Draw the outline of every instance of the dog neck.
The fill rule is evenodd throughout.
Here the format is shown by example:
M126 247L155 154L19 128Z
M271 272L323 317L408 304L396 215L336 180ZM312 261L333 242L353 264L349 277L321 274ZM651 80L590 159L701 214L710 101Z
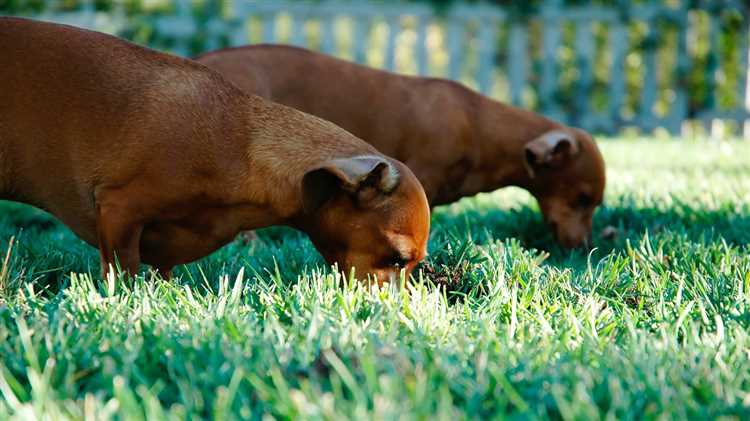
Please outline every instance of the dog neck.
M463 194L474 194L481 191L491 191L507 186L515 186L530 190L532 186L532 180L524 163L524 146L545 132L562 127L561 125L538 114L510 106L477 94L480 98L475 116L472 143L479 154L475 170L467 177L466 190Z
M250 123L250 142L247 148L247 184L243 186L244 195L251 202L261 204L278 218L276 222L296 227L303 213L302 192L302 179L307 172L320 167L329 160L367 154L379 154L374 148L342 129L329 122L285 106L264 100L254 95L251 100Z

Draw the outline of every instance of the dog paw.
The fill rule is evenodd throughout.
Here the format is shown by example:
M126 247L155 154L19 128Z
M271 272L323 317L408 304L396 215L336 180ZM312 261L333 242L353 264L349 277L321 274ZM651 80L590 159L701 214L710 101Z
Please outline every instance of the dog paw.
M611 225L609 225L602 229L600 233L600 238L604 240L612 240L616 239L619 232L617 228Z

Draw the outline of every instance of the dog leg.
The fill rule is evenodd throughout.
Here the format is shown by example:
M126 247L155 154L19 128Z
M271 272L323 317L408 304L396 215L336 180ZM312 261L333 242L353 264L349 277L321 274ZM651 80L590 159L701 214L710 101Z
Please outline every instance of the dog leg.
M113 267L118 261L122 268L132 275L136 274L141 263L139 246L143 228L143 224L133 218L126 208L110 204L97 204L97 227L98 239L101 261L102 275L106 276L111 266Z

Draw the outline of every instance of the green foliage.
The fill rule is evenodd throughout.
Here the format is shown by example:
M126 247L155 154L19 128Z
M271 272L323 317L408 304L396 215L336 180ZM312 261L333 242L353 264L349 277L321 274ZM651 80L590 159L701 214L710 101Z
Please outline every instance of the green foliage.
M600 418L714 418L721 415L748 417L750 384L750 246L750 144L620 140L602 144L608 163L609 182L605 203L595 216L595 250L568 252L559 249L541 222L535 203L526 192L512 188L472 198L435 210L429 256L411 284L371 290L326 268L305 236L283 228L262 230L257 241L237 241L204 260L177 270L178 279L169 283L146 272L133 279L99 279L96 251L77 240L68 230L42 212L16 204L0 203L0 252L16 237L10 254L0 253L0 418L80 419L91 415L129 419L258 418L265 412L279 418L488 418L496 417L585 419Z
M743 94L747 69L744 63L750 10L739 1L727 0L652 0L648 1L598 0L533 0L527 1L413 0L433 4L439 16L450 13L451 8L461 3L490 3L502 7L509 15L507 22L523 22L528 24L528 56L529 60L528 91L524 93L525 107L548 113L542 102L555 105L574 125L583 125L578 121L593 114L611 115L610 102L623 105L614 111L618 119L643 118L652 115L664 118L675 106L677 87L683 88L687 98L687 116L692 119L706 117L700 114L733 112L742 108L745 101ZM229 45L230 37L227 32L209 43L210 23L217 16L228 16L230 2L216 0L195 0L190 2L195 29L182 41L158 31L152 18L173 13L176 5L170 0L96 0L92 4L97 11L106 13L121 5L128 22L118 35L135 42L161 50L176 51L182 54L198 54L210 49ZM554 92L542 98L539 91L541 68L553 58L543 52L541 46L545 24L541 18L544 7L551 5L562 8L600 6L616 9L627 30L628 48L622 69L611 68L613 46L610 40L612 23L596 21L590 30L593 37L593 78L588 86L583 86L580 68L581 53L574 42L575 32L581 30L580 22L568 19L559 22L563 41L555 53L557 81ZM0 0L0 14L19 14L32 17L50 11L64 12L80 9L85 2L78 0L65 0L54 2L39 0ZM506 23L499 28L495 75L495 97L507 101L507 85L508 63L513 60L507 47L508 27ZM470 41L465 47L464 67L472 68L460 76L461 81L476 88L476 65ZM642 15L634 15L636 9L644 4L669 7L650 22L644 21ZM644 88L645 64L651 55L655 55L656 86ZM613 94L609 88L622 73L625 79L625 99ZM642 95L655 89L655 106L643 112ZM688 41L687 51L678 58L680 35ZM444 38L448 36L442 21L439 17L433 22ZM690 9L690 17L684 22L680 14L667 11ZM591 111L581 110L582 96L588 97ZM432 44L436 56L446 45ZM351 34L346 34L347 49L351 49ZM391 4L404 3L399 0L390 0ZM378 49L368 43L371 51ZM257 33L256 22L252 25Z

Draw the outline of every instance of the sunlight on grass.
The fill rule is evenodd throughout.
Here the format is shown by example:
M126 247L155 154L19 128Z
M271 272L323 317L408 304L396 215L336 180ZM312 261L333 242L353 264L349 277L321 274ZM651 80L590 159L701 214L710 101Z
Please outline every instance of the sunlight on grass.
M43 213L17 204L0 203L0 254L3 259L0 281L0 417L70 419L119 415L136 418L251 418L266 413L282 418L449 418L506 416L587 419L609 415L620 418L750 416L750 247L750 144L620 140L601 142L608 164L608 187L604 206L596 213L594 250L569 252L559 249L541 222L535 201L523 190L511 188L467 199L435 211L429 257L411 283L371 289L327 269L305 236L284 228L263 229L250 244L238 240L203 261L178 269L178 281L167 282L146 271L134 279L98 277L97 253ZM11 252L5 255L12 237L16 238Z

